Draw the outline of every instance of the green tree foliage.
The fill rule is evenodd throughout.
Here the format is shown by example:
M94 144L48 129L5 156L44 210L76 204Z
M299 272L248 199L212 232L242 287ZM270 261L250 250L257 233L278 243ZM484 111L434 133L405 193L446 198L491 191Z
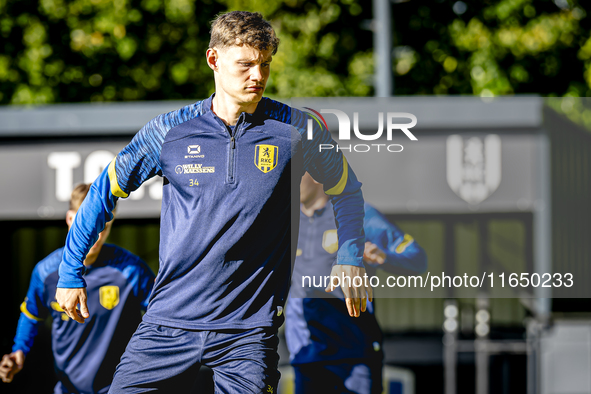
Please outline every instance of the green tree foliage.
M371 32L359 28L361 19L371 17L371 9L363 9L357 0L270 1L158 0L0 0L0 32L4 46L0 54L0 104L24 104L35 103L203 98L213 91L212 73L205 62L204 55L208 45L210 22L219 12L237 9L260 11L275 25L282 40L280 51L273 63L269 94L282 97L320 95L366 95L371 93Z
M362 28L363 22L372 18L371 3L358 0L221 0L231 10L241 9L250 11L265 10L265 14L273 23L281 40L280 50L273 60L271 68L272 75L268 90L269 94L281 97L340 96L364 96L373 94L373 65L372 32Z
M414 1L392 6L396 27L395 69L397 94L474 94L483 96L533 93L549 96L561 96L565 95L586 96L591 94L591 51L590 24L583 4L573 0L478 0L446 1L431 2L427 7L424 2Z
M372 16L371 2L357 0L0 0L0 32L3 48L0 52L0 104L204 98L213 92L213 77L203 58L209 39L209 23L217 13L229 10L261 11L274 25L281 39L280 50L274 58L267 94L277 97L334 96L365 96L373 94L373 68L372 33L369 28ZM409 0L392 2L393 21L395 93L399 95L432 94L473 94L485 96L530 93L552 96L586 96L591 94L591 23L582 0Z
M0 31L4 45L0 59L0 102L17 104L85 101L157 99L174 99L208 95L212 88L210 72L202 58L207 45L208 21L223 7L211 1L200 0L199 4L191 0L0 0Z

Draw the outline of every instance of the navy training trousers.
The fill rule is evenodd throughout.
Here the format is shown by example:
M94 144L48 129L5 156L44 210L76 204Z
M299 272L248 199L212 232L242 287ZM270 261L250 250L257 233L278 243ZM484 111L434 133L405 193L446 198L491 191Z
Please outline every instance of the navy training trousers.
M179 329L142 322L131 339L116 370L109 394L154 392L171 393L186 393L192 388L200 366L205 365L212 369L214 374L215 394L262 393L276 393L280 375L277 368L279 359L277 351L278 340L276 327L248 329L209 331Z

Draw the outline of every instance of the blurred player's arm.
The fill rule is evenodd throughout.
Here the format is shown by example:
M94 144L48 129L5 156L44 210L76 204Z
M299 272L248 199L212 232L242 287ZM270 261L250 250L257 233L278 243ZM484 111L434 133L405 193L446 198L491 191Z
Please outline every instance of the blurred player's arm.
M318 182L323 184L325 193L330 197L334 209L339 245L336 262L331 272L331 276L347 276L352 279L358 276L362 278L365 274L365 269L363 263L363 255L365 240L363 228L364 202L361 190L361 185L343 154L335 149L324 149L320 150L320 146L337 146L336 142L332 138L328 130L317 122L313 122L313 138L308 140L306 134L303 135L304 157L304 168ZM371 287L362 286L358 287L341 286L345 295L348 311L351 316L359 316L361 312L366 310L367 297L371 300L373 296ZM293 111L292 124L307 124L307 117L298 111ZM332 291L336 288L331 284L326 291Z
M93 246L107 222L113 219L113 212L118 198L125 198L143 183L157 174L161 175L160 154L163 142L168 130L191 116L195 109L189 106L157 117L144 126L93 183L84 201L78 211L67 237L64 252L59 270L59 279L57 287L56 298L60 306L69 317L82 324L89 315L86 300L86 284L82 276L84 269L83 262L89 250Z
M427 257L425 252L411 236L405 233L395 225L389 222L381 213L371 206L366 203L364 226L367 241L365 246L364 257L365 262L373 266L395 274L404 275L422 273L427 269Z
M26 298L20 307L21 313L19 319L12 352L3 356L0 362L0 378L3 382L7 383L11 382L16 374L23 368L25 359L30 351L38 332L39 324L43 321L47 314L47 310L43 301L43 282L40 277L37 266L33 272Z

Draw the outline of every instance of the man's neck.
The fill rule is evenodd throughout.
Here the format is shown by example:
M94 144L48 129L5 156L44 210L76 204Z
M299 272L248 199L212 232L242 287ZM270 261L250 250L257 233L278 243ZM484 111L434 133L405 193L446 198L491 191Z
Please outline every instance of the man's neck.
M212 101L212 107L211 109L215 115L219 117L225 124L231 126L236 124L242 112L253 114L256 109L258 103L246 103L244 104L238 103L232 98L226 95L220 95L216 93Z
M91 251L87 254L86 258L83 263L84 265L88 267L95 263L99 255L102 248L99 248L99 249L95 251Z
M301 203L300 208L305 215L309 217L313 217L315 212L316 211L324 208L328 202L329 198L326 194L322 193L314 198L308 201Z

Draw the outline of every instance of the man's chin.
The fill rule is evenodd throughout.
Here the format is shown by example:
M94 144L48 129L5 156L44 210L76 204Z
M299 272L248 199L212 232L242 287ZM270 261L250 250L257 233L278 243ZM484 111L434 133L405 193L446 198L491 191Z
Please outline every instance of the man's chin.
M263 97L264 89L263 89L259 91L254 91L248 92L244 95L246 103L247 102L254 103L258 103L262 98Z
M238 96L234 96L237 100L240 106L249 106L255 104L257 104L262 100L263 96L263 92L246 92Z

